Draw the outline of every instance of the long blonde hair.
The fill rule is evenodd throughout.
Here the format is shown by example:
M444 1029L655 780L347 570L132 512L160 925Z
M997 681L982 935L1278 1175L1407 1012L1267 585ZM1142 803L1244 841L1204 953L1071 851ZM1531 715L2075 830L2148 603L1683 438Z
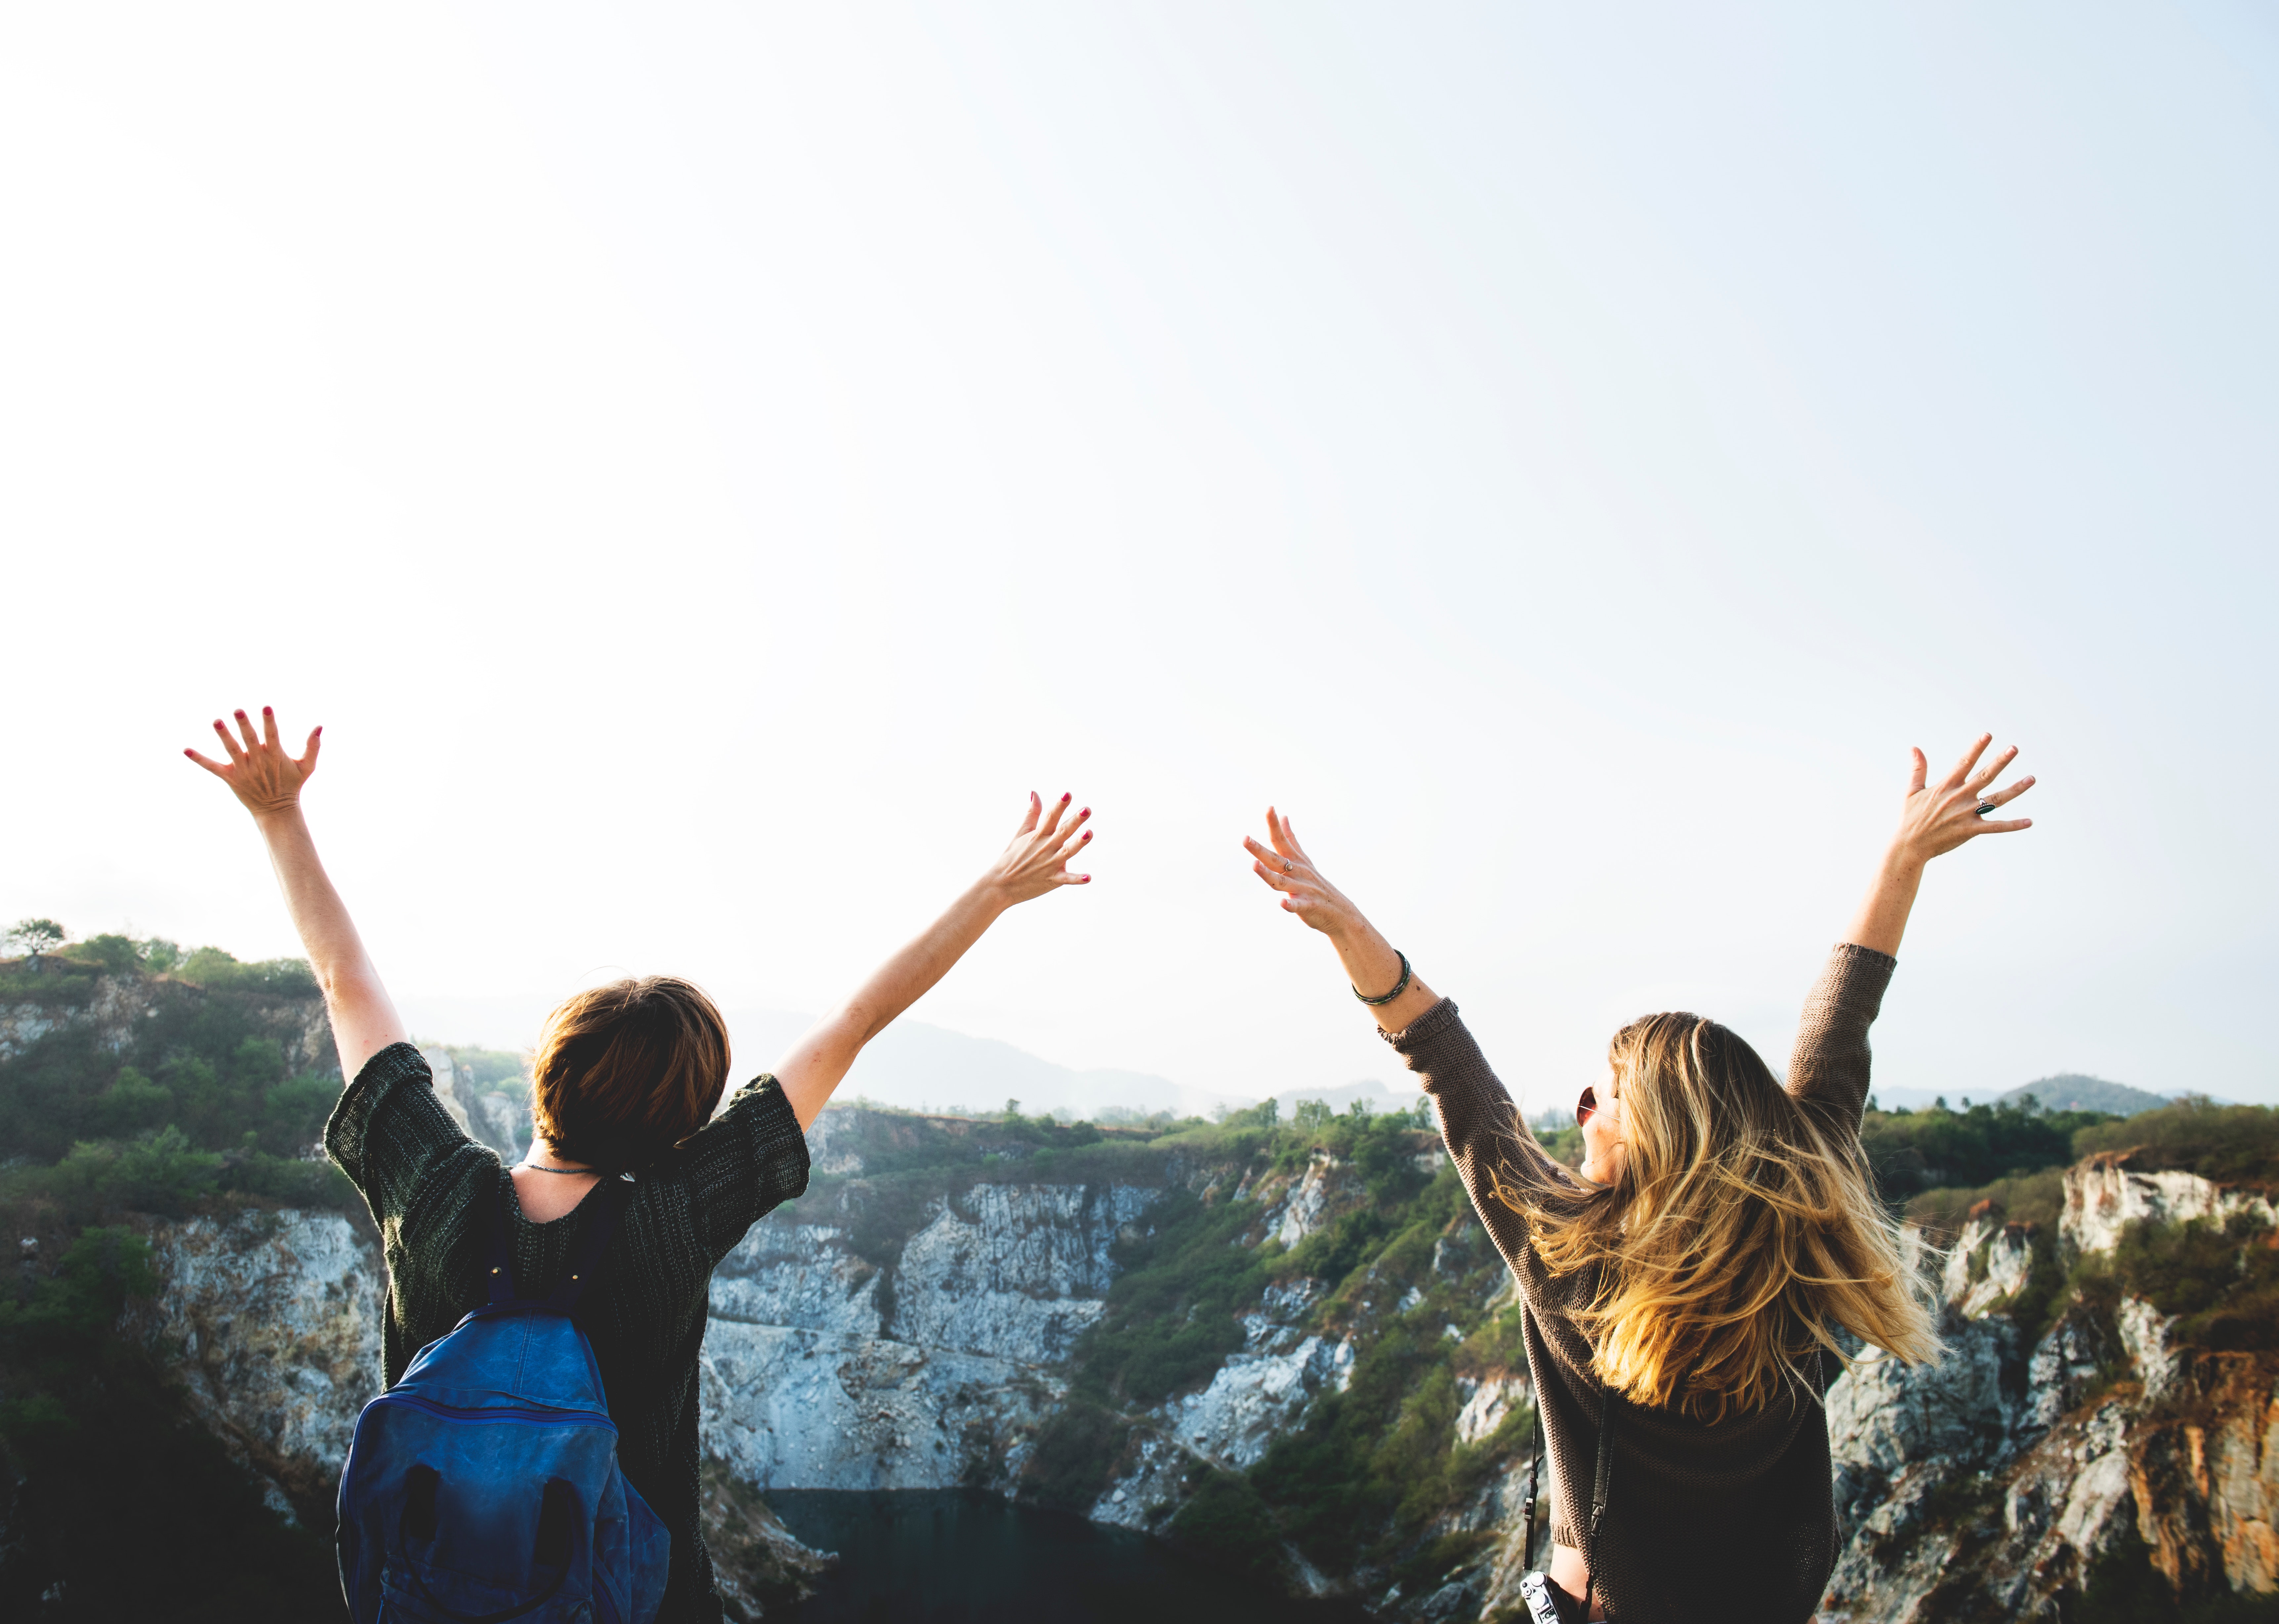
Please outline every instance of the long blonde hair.
M1930 1289L1913 1244L1879 1202L1855 1134L1824 1107L1791 1097L1748 1044L1720 1024L1687 1013L1648 1015L1622 1029L1609 1046L1625 1152L1613 1183L1571 1191L1544 1189L1539 1181L1495 1181L1494 1194L1527 1221L1538 1253L1554 1275L1596 1268L1600 1288L1577 1321L1594 1346L1600 1379L1635 1403L1677 1409L1704 1421L1761 1409L1805 1380L1801 1362L1819 1348L1845 1357L1832 1334L1838 1326L1912 1364L1939 1353Z

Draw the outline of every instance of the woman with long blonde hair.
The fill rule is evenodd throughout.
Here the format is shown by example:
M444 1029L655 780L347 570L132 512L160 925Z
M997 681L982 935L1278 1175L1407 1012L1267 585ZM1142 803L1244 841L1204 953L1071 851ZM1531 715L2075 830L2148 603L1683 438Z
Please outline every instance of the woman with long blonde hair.
M1577 1109L1585 1150L1578 1177L1545 1154L1460 1018L1308 857L1285 818L1269 808L1270 845L1246 839L1256 872L1304 923L1331 938L1355 992L1437 1104L1448 1148L1481 1220L1511 1268L1522 1298L1524 1342L1554 1485L1553 1560L1542 1597L1564 1619L1752 1620L1800 1624L1814 1614L1838 1551L1823 1399L1845 1359L1841 1332L1912 1363L1938 1355L1932 1302L1904 1236L1879 1201L1859 1139L1870 1069L1868 1040L1926 863L1977 836L2030 826L1987 816L2032 786L2032 778L1991 790L2014 747L1981 767L1986 736L1935 786L1918 749L1898 831L1858 912L1807 1000L1784 1084L1738 1035L1697 1015L1665 1012L1631 1023L1612 1039L1605 1076L1582 1092Z

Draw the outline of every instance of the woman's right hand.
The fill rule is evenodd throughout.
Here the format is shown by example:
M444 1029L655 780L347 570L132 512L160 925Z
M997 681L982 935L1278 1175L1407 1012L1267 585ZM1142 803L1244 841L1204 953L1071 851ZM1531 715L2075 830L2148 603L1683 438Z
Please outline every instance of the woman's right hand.
M1892 850L1920 866L1982 834L2015 832L2031 827L2031 819L1993 819L1984 816L1980 808L1999 808L2026 793L2036 782L2030 775L1997 792L1990 786L2019 753L2016 746L2007 747L1982 768L1978 764L1993 738L1984 733L1961 757L1948 776L1935 786L1928 783L1927 760L1920 748L1913 749L1911 778Z
M1899 825L1844 939L1884 954L1896 956L1928 862L1983 834L2015 832L2031 827L2031 819L1992 819L1983 815L2016 799L2035 785L2030 775L1997 792L1990 786L2019 752L2013 746L1983 767L1979 764L1993 737L1986 733L1967 750L1950 774L1935 786L1929 783L1926 760L1919 747L1912 752L1912 770Z

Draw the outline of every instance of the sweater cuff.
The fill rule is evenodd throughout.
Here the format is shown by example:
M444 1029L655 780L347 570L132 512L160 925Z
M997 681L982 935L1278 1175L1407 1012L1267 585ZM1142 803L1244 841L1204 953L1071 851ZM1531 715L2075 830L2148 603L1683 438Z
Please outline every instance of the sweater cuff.
M1458 1007L1450 998L1444 997L1400 1032L1379 1031L1378 1037L1405 1056L1412 1053L1416 1046L1428 1041L1458 1020Z
M1834 951L1836 954L1854 957L1868 965L1880 965L1887 976L1896 968L1897 961L1894 956L1860 944L1843 942L1836 945Z

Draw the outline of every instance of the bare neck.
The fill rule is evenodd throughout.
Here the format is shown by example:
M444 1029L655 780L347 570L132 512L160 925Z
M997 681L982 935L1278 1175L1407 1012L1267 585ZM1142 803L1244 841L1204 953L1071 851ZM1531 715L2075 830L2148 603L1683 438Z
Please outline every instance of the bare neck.
M526 1219L535 1225L550 1222L569 1214L597 1184L600 1176L579 1164L563 1161L542 1137L534 1139L525 1163L510 1170L518 1200ZM537 1170L541 1168L579 1169L575 1176Z

